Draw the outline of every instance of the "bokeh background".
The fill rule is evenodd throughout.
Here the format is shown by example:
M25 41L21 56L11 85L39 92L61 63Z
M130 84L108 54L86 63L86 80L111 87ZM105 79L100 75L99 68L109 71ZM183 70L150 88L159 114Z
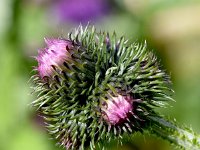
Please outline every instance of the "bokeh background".
M177 102L171 103L170 107L158 110L160 113L174 117L181 124L185 124L192 127L195 132L200 133L200 0L100 0L0 0L0 150L63 150L54 144L56 143L45 133L43 128L38 124L42 121L34 113L29 105L34 98L31 94L30 84L28 81L31 75L32 66L37 66L36 61L31 57L37 55L37 49L44 47L43 37L66 37L68 32L72 31L72 29L80 24L85 25L90 21L90 24L95 25L97 29L106 30L112 33L114 31L119 35L124 35L132 41L142 41L147 40L150 49L152 49L161 60L163 66L172 77L173 85L175 92L174 98ZM148 134L142 135L138 133L124 141L125 145L122 147L117 145L114 141L106 147L110 149L137 150L172 150L175 148L167 142Z

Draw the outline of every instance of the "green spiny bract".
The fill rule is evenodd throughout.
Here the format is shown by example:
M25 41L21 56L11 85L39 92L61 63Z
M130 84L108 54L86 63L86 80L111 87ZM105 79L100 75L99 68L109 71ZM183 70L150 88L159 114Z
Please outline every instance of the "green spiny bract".
M113 137L121 141L122 136L125 132L132 133L138 131L142 132L144 128L149 125L150 120L148 116L157 116L152 107L156 106L161 107L165 105L168 100L171 100L170 96L172 92L170 88L170 81L168 76L160 67L155 56L147 48L146 43L142 44L135 43L131 44L123 37L117 39L115 33L111 36L105 32L96 32L95 27L87 27L84 29L80 26L74 33L70 33L67 39L57 39L66 41L66 59L62 57L60 61L52 59L53 63L49 63L49 66L41 67L51 71L46 75L40 76L41 59L42 59L44 64L47 58L37 58L40 66L36 69L37 73L31 78L35 85L34 90L38 98L32 104L44 118L46 123L46 127L50 134L62 145L68 149L83 149L89 146L92 149L103 140L110 141ZM116 117L111 122L109 115ZM56 45L56 38L52 41ZM52 53L57 51L55 48ZM113 110L117 112L109 112Z

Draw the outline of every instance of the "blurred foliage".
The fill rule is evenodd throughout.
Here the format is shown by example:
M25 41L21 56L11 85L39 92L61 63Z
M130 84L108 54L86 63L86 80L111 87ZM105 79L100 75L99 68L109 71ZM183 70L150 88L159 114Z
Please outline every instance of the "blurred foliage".
M185 0L156 0L111 0L107 3L109 10L101 17L92 22L98 29L107 30L112 33L113 29L119 35L124 35L132 41L136 40L143 41L146 39L149 47L155 51L161 59L163 65L171 75L173 80L175 93L174 99L178 102L170 104L173 106L159 111L167 115L175 117L180 122L192 126L195 132L200 132L200 108L200 77L200 71L199 67L200 63L200 4L199 0L193 0L189 1ZM0 64L0 128L0 150L36 150L51 150L59 149L42 128L38 127L34 112L30 108L29 104L34 99L31 95L30 84L28 80L31 75L32 66L37 65L32 56L37 55L37 49L43 47L43 37L63 37L75 27L80 25L69 20L60 21L58 14L56 14L53 7L57 1L43 0L0 0ZM118 146L118 149L153 150L161 150L174 149L169 144L145 133L145 136L139 134L126 138L124 147ZM117 144L113 141L108 147L115 150Z

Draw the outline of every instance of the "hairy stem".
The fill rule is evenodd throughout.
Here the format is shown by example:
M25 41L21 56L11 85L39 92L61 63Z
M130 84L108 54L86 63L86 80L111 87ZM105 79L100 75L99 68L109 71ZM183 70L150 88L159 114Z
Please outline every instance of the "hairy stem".
M175 123L159 116L149 116L149 117L151 121L150 131L155 134L166 140L167 140L171 143L175 144L177 146L187 150L199 150L200 148L200 136L194 133L192 130L185 127L181 127L179 126Z

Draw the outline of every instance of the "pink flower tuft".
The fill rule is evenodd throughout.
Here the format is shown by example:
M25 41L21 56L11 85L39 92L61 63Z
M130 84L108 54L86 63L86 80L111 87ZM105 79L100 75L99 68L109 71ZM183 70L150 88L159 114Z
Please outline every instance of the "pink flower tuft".
M70 57L70 53L68 51L71 46L71 44L70 42L66 40L56 39L45 39L45 41L47 45L47 47L39 51L39 53L36 59L38 61L38 65L37 69L39 74L41 78L44 78L46 76L51 76L53 71L53 67L51 66L55 66L54 67L62 65L66 59L67 59Z
M133 101L131 97L130 96L126 96L118 95L117 97L113 97L110 99L108 99L107 104L102 110L105 112L105 115L103 116L105 120L109 123L113 125L120 123L126 120L128 116L129 113L132 112L133 108L132 101Z

